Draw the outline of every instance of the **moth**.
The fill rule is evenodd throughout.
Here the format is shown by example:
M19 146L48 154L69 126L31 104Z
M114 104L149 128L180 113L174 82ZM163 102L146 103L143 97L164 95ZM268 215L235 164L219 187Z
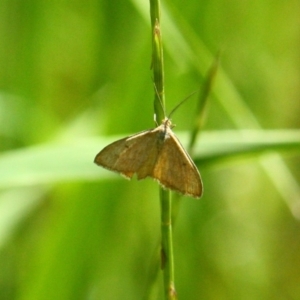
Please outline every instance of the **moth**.
M94 160L96 164L109 170L117 172L130 179L136 174L138 180L151 177L158 181L162 187L168 189L196 198L200 198L203 193L203 185L199 171L187 152L176 137L172 130L173 126L170 119L165 117L160 125L153 129L143 131L116 141L107 146L97 154Z

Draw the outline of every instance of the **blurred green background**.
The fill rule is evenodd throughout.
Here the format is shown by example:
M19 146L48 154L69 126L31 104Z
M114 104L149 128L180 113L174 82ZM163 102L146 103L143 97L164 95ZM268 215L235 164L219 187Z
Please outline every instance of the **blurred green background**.
M148 0L110 1L68 1L2 0L0 7L0 292L0 300L67 299L163 299L161 274L155 279L159 256L158 247L160 236L160 212L157 183L150 179L128 181L93 164L93 158L106 144L120 137L153 127L153 90L151 65L151 36ZM163 1L162 21L165 61L166 98L168 111L187 95L202 86L204 77L217 52L221 49L221 65L210 100L206 123L197 148L198 165L204 182L205 192L201 200L182 197L174 231L176 289L180 299L300 299L300 218L299 157L294 150L282 158L277 154L265 153L245 158L212 161L206 160L205 151L231 149L228 139L238 130L255 130L254 137L271 129L281 137L287 136L300 126L300 2L295 0L281 1L268 0L240 1L169 1ZM194 96L173 115L174 130L186 146L188 131L192 128L196 101Z

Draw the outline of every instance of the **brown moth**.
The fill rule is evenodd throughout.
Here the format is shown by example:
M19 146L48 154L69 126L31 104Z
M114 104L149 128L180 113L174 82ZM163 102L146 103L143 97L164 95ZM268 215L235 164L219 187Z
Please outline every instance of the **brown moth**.
M94 162L98 165L110 170L120 173L130 180L136 172L138 181L147 177L151 177L155 179L165 188L196 198L201 198L203 191L203 186L200 174L196 166L171 129L173 127L170 119L165 118L160 125L153 129L147 130L119 140L114 142L106 147L96 155Z

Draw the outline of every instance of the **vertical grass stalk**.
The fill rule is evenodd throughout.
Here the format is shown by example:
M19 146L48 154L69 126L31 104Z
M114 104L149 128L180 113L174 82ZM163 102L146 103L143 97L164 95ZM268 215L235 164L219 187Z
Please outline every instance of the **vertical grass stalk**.
M172 229L172 224L171 215L172 217L171 197L170 192L165 190L160 187L161 221L161 233L162 237L161 244L161 267L163 272L165 299L172 300L177 300L174 282L174 265L173 252ZM160 5L159 0L150 0L150 10L152 34L152 64L154 84L154 109L157 122L160 123L165 116L165 106L164 83L163 52L161 31L160 24Z

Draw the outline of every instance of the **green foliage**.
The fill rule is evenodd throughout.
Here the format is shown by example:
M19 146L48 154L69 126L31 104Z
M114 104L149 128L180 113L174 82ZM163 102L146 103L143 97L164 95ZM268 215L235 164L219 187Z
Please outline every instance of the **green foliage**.
M149 179L139 182L135 179L128 181L93 164L94 155L105 145L119 137L153 127L153 86L150 68L152 51L149 6L147 1L92 1L81 1L5 1L1 3L0 18L0 296L0 300L65 299L163 299L161 276L155 281L159 258L160 218L157 183ZM194 148L194 156L204 182L204 196L199 201L182 197L174 231L174 247L176 288L179 299L299 299L300 244L298 237L300 233L299 143L300 108L298 30L300 7L297 1L276 2L272 1L189 1L188 5L183 1L162 1L162 32L164 45L166 109L168 113L182 99L193 91L203 87L203 80L217 52L221 49L220 66L208 107L207 121ZM190 99L173 115L174 131L186 146L197 106L195 97Z

